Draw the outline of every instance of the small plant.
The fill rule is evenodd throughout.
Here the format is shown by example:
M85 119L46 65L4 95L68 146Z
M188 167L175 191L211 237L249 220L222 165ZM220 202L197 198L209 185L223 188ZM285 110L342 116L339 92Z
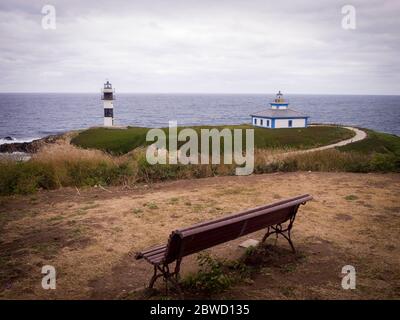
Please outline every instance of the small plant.
M296 288L288 286L290 287L282 287L281 290L282 294L286 296L286 297L290 297L294 295L294 293L295 289Z
M142 213L144 211L140 208L134 208L132 211L133 213L137 215L138 214Z
M286 273L290 273L295 271L296 269L296 265L294 264L287 264L281 267L282 271L282 272Z
M170 199L169 198L169 203L174 204L178 202L179 198L175 197L174 197Z
M225 270L223 261L218 260L214 258L208 253L202 253L198 255L197 259L200 270L195 274L190 275L183 280L183 284L186 288L198 291L204 291L208 293L218 293L223 291L231 287L234 282L234 277L229 273Z
M199 212L203 210L203 206L199 204L195 204L193 207L193 212Z
M48 219L48 222L55 222L63 220L65 218L61 215L56 215L58 216L54 216Z
M345 197L345 200L351 201L359 199L358 198L358 197L354 195L349 195Z
M85 211L87 210L96 208L100 206L99 204L90 204L88 205L81 208L81 209Z
M245 257L248 257L256 253L257 251L257 247L253 246L249 246L251 247L246 248L245 253L244 252Z
M158 209L158 207L156 203L152 202L151 202L147 204L147 207L152 210Z
M79 208L76 212L75 215L78 216L85 215L87 213L83 208Z

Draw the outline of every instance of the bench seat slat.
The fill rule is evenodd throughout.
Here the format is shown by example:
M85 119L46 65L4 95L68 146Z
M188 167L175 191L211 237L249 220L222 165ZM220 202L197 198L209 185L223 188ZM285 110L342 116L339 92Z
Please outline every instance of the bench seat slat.
M136 253L135 258L138 259L144 258L144 257L153 255L157 253L163 252L165 253L167 246L168 245L159 245L154 247L153 247L150 249L149 249Z
M163 252L161 252L157 254L149 256L145 256L144 258L148 261L153 264L159 264L157 263L161 262L165 255L165 251Z

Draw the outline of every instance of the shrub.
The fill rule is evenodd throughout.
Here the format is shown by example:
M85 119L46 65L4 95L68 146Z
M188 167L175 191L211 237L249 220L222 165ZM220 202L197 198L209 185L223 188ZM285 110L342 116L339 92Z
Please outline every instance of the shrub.
M372 171L391 172L393 171L398 172L400 171L400 156L393 154L382 154L376 153L372 158L370 162L370 168Z
M231 287L234 282L234 278L230 274L226 272L223 262L214 258L208 253L202 253L198 255L197 259L199 267L199 271L195 274L188 275L183 282L183 286L188 289L198 291L203 291L207 293L218 293L223 291Z
M24 163L20 162L0 162L0 194L4 195L17 194L27 194L35 192L40 188L51 189L58 187L57 182L54 177L54 171L50 166L31 162Z

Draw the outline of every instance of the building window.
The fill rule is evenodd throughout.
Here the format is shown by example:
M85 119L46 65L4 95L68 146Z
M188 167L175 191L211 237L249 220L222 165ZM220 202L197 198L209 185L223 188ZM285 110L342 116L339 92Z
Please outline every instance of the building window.
M257 125L257 118L254 118L254 124Z
M292 120L288 120L288 127L292 127Z
M263 126L263 120L261 119L260 121L260 125Z
M270 125L270 120L267 120L267 127L271 126Z

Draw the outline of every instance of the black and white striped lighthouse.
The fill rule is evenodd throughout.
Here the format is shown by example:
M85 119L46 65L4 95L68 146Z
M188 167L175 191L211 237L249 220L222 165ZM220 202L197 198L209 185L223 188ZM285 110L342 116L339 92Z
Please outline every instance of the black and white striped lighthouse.
M115 91L112 87L112 84L107 80L108 81L104 84L104 88L102 90L102 98L104 106L104 126L112 126L114 125L113 102L115 99L114 95Z

